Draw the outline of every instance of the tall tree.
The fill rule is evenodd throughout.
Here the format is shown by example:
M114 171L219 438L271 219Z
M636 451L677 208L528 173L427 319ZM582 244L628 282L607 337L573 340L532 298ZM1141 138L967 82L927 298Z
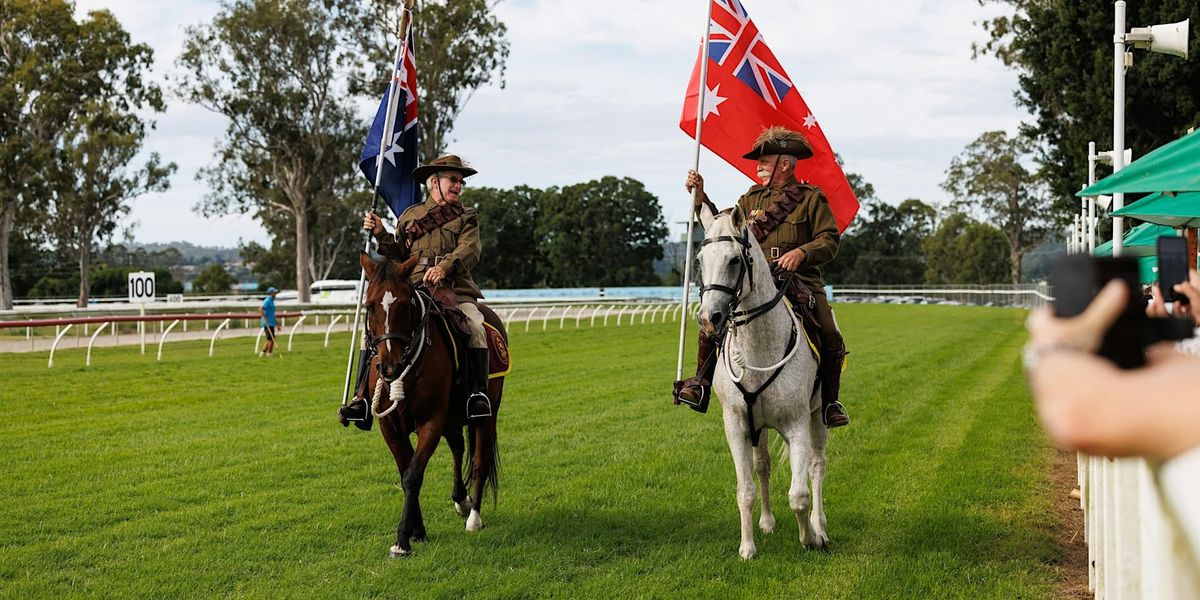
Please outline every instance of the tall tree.
M301 302L307 302L310 296L313 211L341 199L339 182L354 175L354 158L361 149L362 128L346 90L344 73L362 60L355 40L362 17L360 7L352 2L335 3L322 0L228 0L209 24L188 28L180 63L179 89L185 99L228 117L229 124L217 150L217 163L197 175L208 180L211 190L198 208L204 213L281 211L290 218L294 233L295 282ZM352 212L343 205L335 211Z
M638 180L608 176L601 179L546 191L540 204L537 236L542 242L547 285L556 287L646 285L658 282L652 263L662 257L662 244L668 232L658 199L647 191Z
M1029 249L1038 245L1047 235L1052 218L1050 197L1042 179L1022 163L1030 161L1031 141L1021 136L1010 137L1003 131L987 131L966 147L961 155L953 158L942 186L953 198L953 207L997 226L1004 235L1009 244L1010 273L1011 283L1020 283L1022 257Z
M1101 151L1112 148L1113 3L1028 0L978 0L980 4L996 3L1011 6L1012 12L982 22L989 41L974 48L976 56L993 56L1020 73L1016 101L1035 117L1022 133L1038 142L1038 158L1056 200L1054 216L1061 225L1069 221L1077 206L1073 195L1087 179L1087 142L1096 141ZM1188 128L1200 125L1200 62L1194 59L1200 51L1200 5L1193 0L1138 0L1127 5L1127 22L1133 27L1192 19L1191 60L1143 51L1135 51L1134 66L1126 71L1126 144L1139 156L1184 134Z
M126 201L148 192L166 190L175 164L163 164L157 153L151 153L143 165L130 167L141 150L147 127L154 127L139 114L144 110L160 112L164 109L161 90L145 76L153 64L153 52L146 44L132 44L128 34L112 14L106 10L92 12L74 31L62 69L76 78L71 115L60 126L60 138L54 150L54 159L45 173L53 185L51 215L46 224L58 247L73 256L79 269L78 307L86 306L90 292L91 258L98 242L111 238L121 216L129 211Z
M474 208L478 211L483 247L483 259L475 268L472 274L476 282L486 288L527 288L542 285L544 278L544 263L537 235L539 212L538 208L546 191L523 186L508 190L489 188L469 188L463 195L463 204Z
M935 232L923 241L927 267L925 274L925 282L931 284L968 284L983 285L1001 283L1005 280L1009 265L1006 259L1008 244L1003 234L994 226L976 221L963 213L952 213L944 219Z
M509 53L506 25L493 14L499 0L418 0L414 10L413 31L418 81L420 152L426 161L440 155L446 150L454 123L476 89L494 81L503 88L506 61ZM367 51L368 63L382 68L357 77L354 90L378 96L392 73L384 68L392 62L396 41L395 24L399 23L399 9L402 3L391 0L371 0L371 8L360 39Z
M77 26L73 17L74 6L62 0L0 0L0 309L11 309L13 304L13 283L9 261L14 229L18 227L18 238L25 241L40 237L37 229L44 211L35 209L36 202L49 195L42 169L51 162L54 146L59 137L59 126L68 120L76 84L75 74L63 69Z

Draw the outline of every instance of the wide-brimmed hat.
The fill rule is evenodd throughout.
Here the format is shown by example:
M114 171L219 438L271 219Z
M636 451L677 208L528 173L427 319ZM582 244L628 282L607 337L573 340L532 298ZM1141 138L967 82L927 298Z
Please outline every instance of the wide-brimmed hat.
M477 171L471 167L462 159L458 155L448 154L439 157L422 166L417 167L412 173L415 180L423 184L429 176L435 173L443 171L455 171L461 173L464 178L468 177L477 173Z
M767 128L759 135L750 151L742 157L751 160L758 160L761 156L780 155L794 156L798 159L806 159L814 156L811 146L805 137L800 133L781 126L774 126Z

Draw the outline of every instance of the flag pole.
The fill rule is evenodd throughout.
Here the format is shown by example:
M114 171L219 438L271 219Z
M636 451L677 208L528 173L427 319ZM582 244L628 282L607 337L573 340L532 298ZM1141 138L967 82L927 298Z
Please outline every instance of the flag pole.
M398 32L399 42L397 47L393 64L393 74L389 87L388 105L385 114L384 126L380 141L379 153L376 158L376 168L373 197L370 209L372 213L377 209L383 168L384 151L389 143L394 128L398 103L397 95L403 68L403 62L406 58L412 16L411 11L416 0L405 0ZM345 406L349 403L351 392L351 380L353 376L356 350L360 350L365 340L360 340L358 334L362 301L365 293L366 277L365 270L360 270L360 277L357 288L357 294L343 391L341 397L341 405ZM363 252L370 251L372 234L367 231Z
M683 365L690 296L693 243L693 230L695 219L695 206L701 199L698 185L692 192L692 205L689 209L687 232L680 328L676 380L683 380ZM699 171L699 162L701 151L701 135L704 116L704 103L707 92L707 75L713 0L707 0L707 9L704 33L702 44L701 69L698 85L698 92L695 135L694 171Z

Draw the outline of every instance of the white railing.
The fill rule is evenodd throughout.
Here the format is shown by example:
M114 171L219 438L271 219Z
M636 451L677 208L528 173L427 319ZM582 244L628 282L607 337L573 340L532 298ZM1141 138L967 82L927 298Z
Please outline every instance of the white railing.
M1049 285L1045 283L1012 285L949 285L945 286L923 285L891 285L833 286L833 302L857 302L919 304L961 304L1033 308L1050 302L1052 298Z
M169 341L204 338L210 340L208 356L213 356L216 342L221 337L254 336L254 351L258 350L262 333L256 314L202 313L149 314L145 315L121 314L113 310L103 315L88 310L84 316L18 320L0 320L0 329L24 329L25 339L0 337L0 343L5 351L37 351L49 349L48 367L53 367L55 354L69 331L76 331L75 347L83 347L85 336L87 348L86 366L90 366L92 350L102 332L107 329L104 346L140 345L144 354L148 325L159 324L157 360L163 360L165 342ZM678 322L682 308L679 303L664 301L615 301L608 303L562 301L542 303L521 302L511 306L490 302L510 333L515 331L548 330L553 321L561 331L571 320L573 330L582 327L609 327L609 317L615 317L615 326L631 326L636 324ZM288 318L295 318L288 333L287 351L291 351L294 333L324 333L324 348L329 347L329 337L335 331L346 332L350 331L352 307L340 307L279 314L279 331L286 327ZM122 323L136 324L138 329L122 341L118 326ZM33 335L34 330L47 330L54 327L53 339ZM195 323L203 322L203 331L186 332L188 321ZM169 340L168 336L181 324L184 332ZM694 314L699 304L692 303L690 312ZM300 329L306 321L311 323L304 332ZM242 329L229 328L240 321ZM99 326L89 337L89 328ZM210 325L217 326L209 336ZM523 321L523 328L513 326ZM602 319L597 326L597 316Z
M1115 459L1078 454L1078 473L1081 493L1080 500L1085 522L1084 533L1089 555L1089 587L1098 599L1183 599L1200 598L1200 576L1182 533L1164 508L1153 468L1140 458ZM1190 497L1189 502L1200 501Z

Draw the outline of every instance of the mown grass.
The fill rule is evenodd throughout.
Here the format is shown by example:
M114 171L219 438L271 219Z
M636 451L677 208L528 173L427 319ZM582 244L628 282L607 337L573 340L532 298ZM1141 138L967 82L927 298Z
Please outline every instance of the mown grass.
M1055 558L1046 469L1053 451L1036 426L1016 356L1024 335L1019 311L965 307L843 305L837 308L852 352L843 391L855 423L832 434L826 496L832 553L804 551L786 502L787 468L776 468L772 495L780 525L772 536L758 535L759 559L739 561L733 471L716 410L703 416L669 405L678 324L513 333L514 372L507 385L501 421L502 472L499 505L485 505L485 530L468 535L449 504L449 453L442 447L434 458L423 494L429 538L406 560L386 559L402 501L397 474L379 434L338 427L333 415L343 376L345 338L323 351L319 336L297 337L296 351L272 360L253 358L243 340L223 342L210 360L204 341L171 344L161 364L131 348L98 349L85 370L82 351L61 351L51 372L43 354L0 355L0 491L0 597L353 597L594 597L1045 598L1053 595Z

